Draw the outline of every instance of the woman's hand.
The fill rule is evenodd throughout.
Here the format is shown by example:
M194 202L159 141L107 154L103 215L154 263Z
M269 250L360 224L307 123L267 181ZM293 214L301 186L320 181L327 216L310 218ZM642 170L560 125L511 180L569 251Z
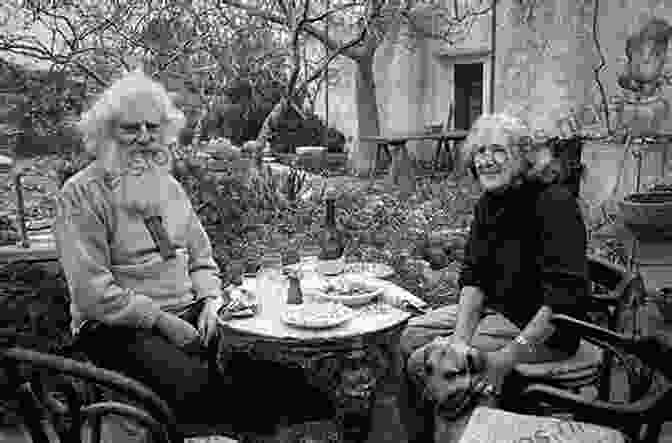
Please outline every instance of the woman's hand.
M456 353L458 357L458 370L465 370L468 356L475 357L480 351L453 335L446 337L437 337L430 343L434 350L445 350L450 349L450 351Z
M199 317L197 325L202 344L206 346L209 344L212 338L216 336L218 317L218 311L224 303L223 298L208 298L206 301Z
M511 352L505 349L484 353L484 374L486 382L492 385L496 393L501 393L505 378L512 372L515 366L515 361Z
M182 348L197 341L199 337L198 331L188 322L173 314L162 312L157 319L155 326L163 336L176 346Z

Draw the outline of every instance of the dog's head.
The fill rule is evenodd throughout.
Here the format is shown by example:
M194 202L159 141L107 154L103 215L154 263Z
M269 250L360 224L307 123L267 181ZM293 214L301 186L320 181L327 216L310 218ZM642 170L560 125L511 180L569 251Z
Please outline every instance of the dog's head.
M424 350L424 360L425 396L442 410L458 412L465 407L473 393L472 389L477 375L485 368L485 359L481 352L473 348L466 352L457 349L451 345L443 344L439 345L428 345Z

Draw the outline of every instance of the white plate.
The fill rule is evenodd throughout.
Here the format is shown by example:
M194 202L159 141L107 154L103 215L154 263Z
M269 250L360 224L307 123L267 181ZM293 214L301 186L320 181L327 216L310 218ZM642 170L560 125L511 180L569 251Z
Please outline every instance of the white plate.
M355 262L346 264L345 267L344 272L349 273L359 274L366 277L381 278L387 278L392 276L395 274L395 270L390 266L384 263L366 262Z
M341 304L328 302L322 303L305 303L298 305L290 305L282 312L281 317L282 321L289 325L301 328L312 329L323 329L336 327L342 325L354 316L354 311L347 307Z

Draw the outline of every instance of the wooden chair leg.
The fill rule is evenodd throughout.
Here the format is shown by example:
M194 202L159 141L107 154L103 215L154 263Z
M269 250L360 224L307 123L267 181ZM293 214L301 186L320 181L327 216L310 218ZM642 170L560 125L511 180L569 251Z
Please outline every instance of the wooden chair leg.
M371 176L373 177L376 175L380 161L382 160L383 155L385 155L389 161L391 158L391 154L388 147L386 143L378 143L377 146L376 153L373 166L371 170Z
M440 138L437 142L435 150L434 161L433 160L434 166L434 170L437 171L440 169L441 153L444 143Z

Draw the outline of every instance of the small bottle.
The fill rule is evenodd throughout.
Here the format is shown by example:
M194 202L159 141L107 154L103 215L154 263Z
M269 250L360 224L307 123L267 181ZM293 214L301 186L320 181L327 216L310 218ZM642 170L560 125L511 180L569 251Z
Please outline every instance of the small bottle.
M320 243L320 252L319 259L323 261L337 261L342 257L345 248L344 243L344 238L343 234L338 228L336 220L336 210L335 206L336 198L332 191L325 196L325 222Z
M286 274L288 278L289 283L288 287L287 300L287 304L299 304L303 303L303 299L300 282L300 277L298 273L293 271L287 271Z

